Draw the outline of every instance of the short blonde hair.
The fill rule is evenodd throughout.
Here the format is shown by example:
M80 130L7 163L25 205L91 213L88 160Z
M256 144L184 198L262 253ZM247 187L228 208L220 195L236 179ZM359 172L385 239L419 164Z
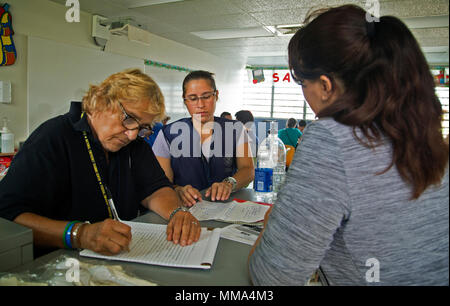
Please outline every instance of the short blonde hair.
M164 97L159 87L154 80L139 69L128 69L121 72L113 74L106 79L99 85L91 85L87 93L83 98L82 105L83 111L89 114L107 109L115 110L119 108L119 102L123 104L136 103L142 103L142 99L147 99L151 102L147 104L146 112L155 116L154 121L160 120L166 116L165 111Z

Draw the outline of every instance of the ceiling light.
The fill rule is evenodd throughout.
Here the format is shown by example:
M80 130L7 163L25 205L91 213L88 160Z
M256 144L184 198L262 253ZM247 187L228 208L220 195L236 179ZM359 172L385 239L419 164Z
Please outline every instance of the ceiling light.
M169 3L174 2L180 2L184 0L127 0L129 1L125 1L125 5L129 8L137 8L149 6L153 5Z
M279 25L275 26L275 28L277 32L277 36L291 36L295 34L303 25L304 24L294 24L290 25Z
M204 31L192 32L190 33L204 39L212 40L217 39L225 39L240 38L263 37L268 37L273 36L273 32L272 32L264 27L251 27L247 28L227 29Z
M411 29L430 28L445 27L449 27L449 15L444 15L446 16L431 16L417 17L405 18L401 20Z

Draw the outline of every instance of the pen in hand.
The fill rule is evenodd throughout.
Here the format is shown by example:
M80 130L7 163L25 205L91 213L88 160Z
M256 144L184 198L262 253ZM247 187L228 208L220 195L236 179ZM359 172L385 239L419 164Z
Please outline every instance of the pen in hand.
M121 222L123 221L119 218L118 213L114 204L114 203L111 192L110 192L109 188L105 185L105 189L107 197L108 203L110 207L113 217L113 219L117 221ZM130 251L129 246L127 246L126 249L128 252Z
M113 218L115 220L122 222L119 217L113 201L111 192L107 186L105 186L105 189L107 196L108 203L112 212Z

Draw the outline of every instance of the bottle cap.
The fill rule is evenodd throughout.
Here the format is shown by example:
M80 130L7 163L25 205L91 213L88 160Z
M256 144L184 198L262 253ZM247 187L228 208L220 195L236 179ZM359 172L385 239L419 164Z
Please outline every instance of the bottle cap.
M10 133L10 131L7 126L8 119L9 118L5 117L3 119L3 126L1 130L1 133Z

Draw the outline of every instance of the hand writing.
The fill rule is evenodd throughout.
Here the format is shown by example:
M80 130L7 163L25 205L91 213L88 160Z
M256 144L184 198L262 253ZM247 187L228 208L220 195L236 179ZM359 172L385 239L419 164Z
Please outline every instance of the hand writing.
M131 232L131 228L127 225L115 220L107 219L105 221L92 224L85 224L80 230L80 246L83 248L89 249L95 252L106 255L112 255L117 254L124 250L128 251L132 237Z

